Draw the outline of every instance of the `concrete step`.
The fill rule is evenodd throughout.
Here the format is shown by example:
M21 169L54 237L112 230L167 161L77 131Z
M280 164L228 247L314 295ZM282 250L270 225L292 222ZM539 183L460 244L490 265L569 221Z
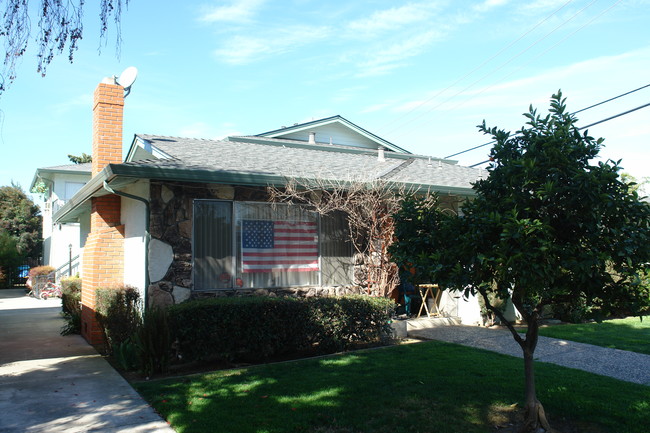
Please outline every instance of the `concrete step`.
M448 317L423 317L411 319L406 320L407 324L407 334L412 331L442 326L447 326L460 325L462 320L458 317L454 317L450 316Z

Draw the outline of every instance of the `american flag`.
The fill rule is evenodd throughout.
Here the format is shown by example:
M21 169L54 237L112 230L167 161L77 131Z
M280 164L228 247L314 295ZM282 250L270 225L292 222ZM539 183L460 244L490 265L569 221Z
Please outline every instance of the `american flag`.
M318 257L318 239L316 222L256 220L242 220L242 264L244 273L255 273L279 271L288 272L306 272L319 270Z

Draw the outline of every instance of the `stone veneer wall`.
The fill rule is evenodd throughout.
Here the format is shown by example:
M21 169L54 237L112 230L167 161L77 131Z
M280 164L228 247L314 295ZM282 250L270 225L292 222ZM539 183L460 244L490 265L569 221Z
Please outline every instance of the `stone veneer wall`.
M336 296L363 293L361 286L342 287L314 287L255 289L236 289L192 292L192 247L193 201L197 199L216 199L240 201L268 201L268 195L265 188L193 183L175 183L152 181L150 194L151 206L150 230L151 238L149 253L149 272L150 276L149 297L149 305L165 306L179 303L194 297L236 296L247 295L274 296Z

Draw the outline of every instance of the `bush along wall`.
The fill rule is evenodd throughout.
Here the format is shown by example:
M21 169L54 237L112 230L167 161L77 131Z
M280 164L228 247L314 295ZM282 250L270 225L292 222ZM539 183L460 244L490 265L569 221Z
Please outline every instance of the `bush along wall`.
M275 298L261 297L200 299L172 306L168 311L170 332L179 355L184 362L207 359L221 359L231 361L257 361L309 349L321 353L331 353L352 348L359 344L379 342L390 334L389 320L393 312L394 304L390 299L361 296L310 298Z
M61 331L61 335L80 334L81 330L81 278L77 277L63 278L60 283L62 291L62 316L66 322Z
M137 289L128 286L113 288L98 288L96 291L96 317L103 331L106 345L106 351L110 354L115 353L121 345L128 344L131 338L135 333L140 325L142 320L140 310L140 295Z

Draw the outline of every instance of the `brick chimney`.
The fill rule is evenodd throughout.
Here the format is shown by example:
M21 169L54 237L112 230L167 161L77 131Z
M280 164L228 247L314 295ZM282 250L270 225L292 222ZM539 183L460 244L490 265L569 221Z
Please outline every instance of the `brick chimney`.
M123 253L124 227L121 222L121 197L114 194L91 198L91 213L90 232L86 240L83 256L82 295L82 335L91 345L100 345L103 341L103 335L95 316L96 297L94 292L99 288L108 288L123 284ZM94 178L108 163L122 163L122 131L124 96L124 89L111 78L107 78L95 89L93 107L92 172Z
M115 83L114 79L108 78L101 82L94 92L93 113L92 165L92 174L93 178L97 174L109 163L122 163L122 132L124 97L124 91L123 87Z

